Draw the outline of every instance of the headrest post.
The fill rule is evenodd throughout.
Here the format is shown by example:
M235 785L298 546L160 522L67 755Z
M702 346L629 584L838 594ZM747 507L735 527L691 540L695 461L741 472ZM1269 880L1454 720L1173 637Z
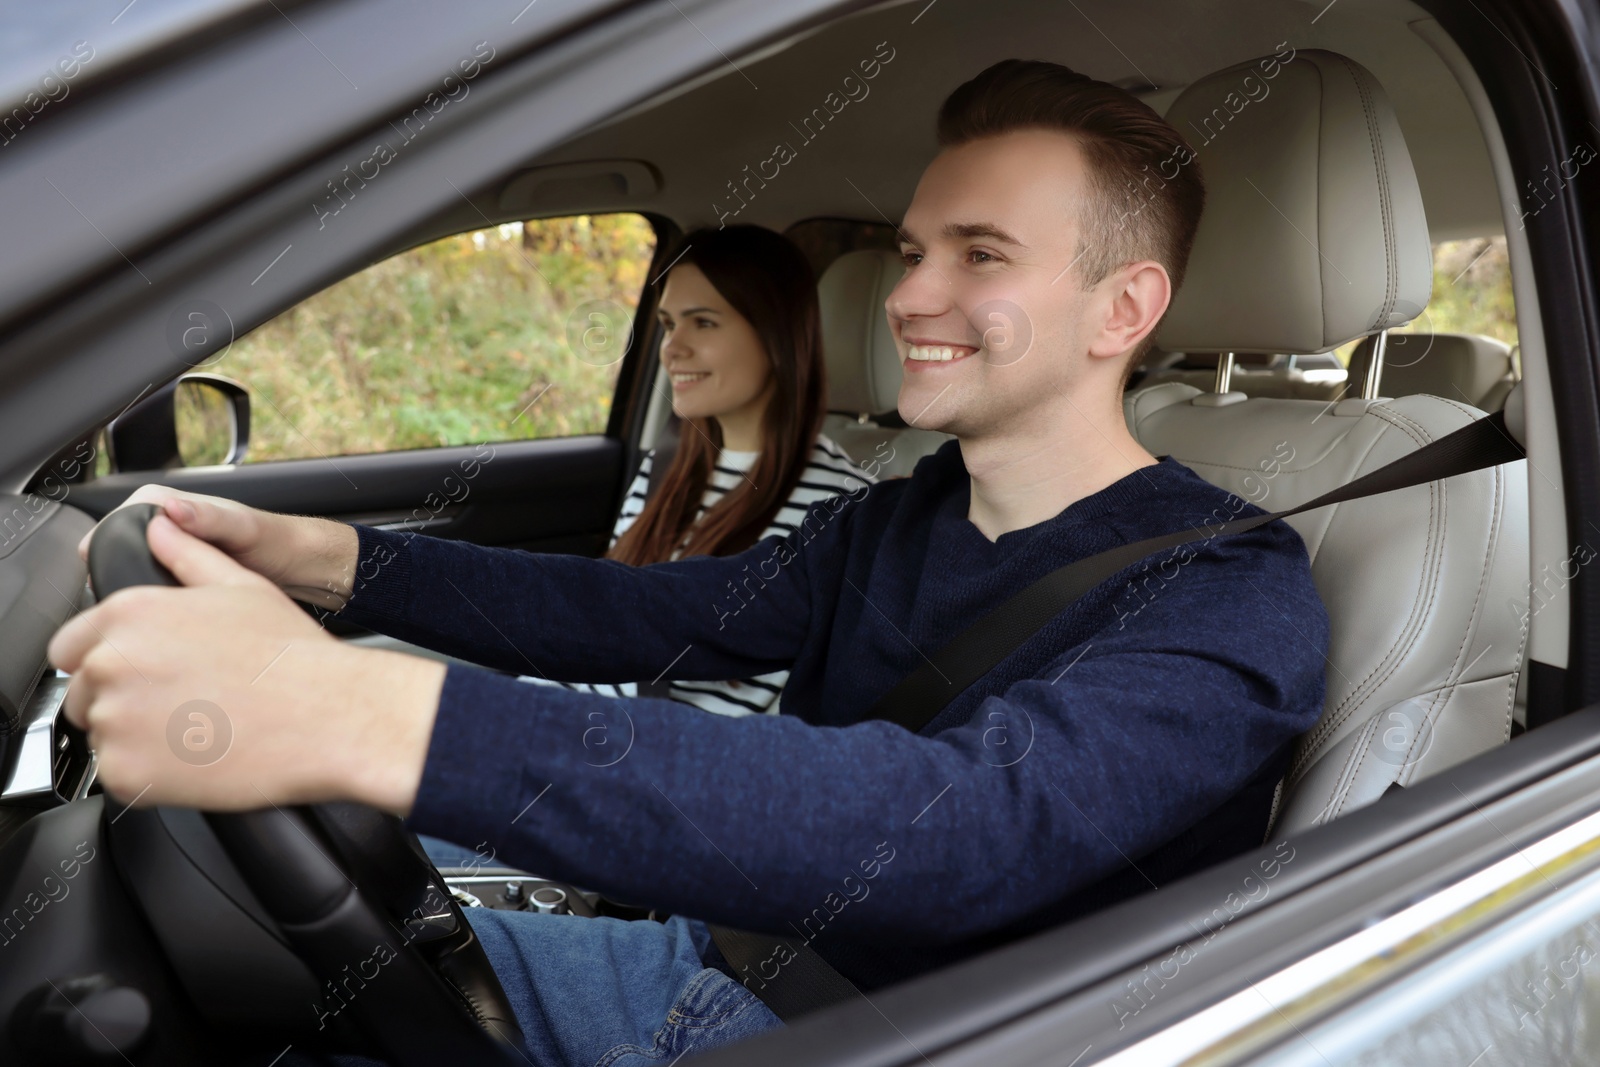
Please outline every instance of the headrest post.
M1387 340L1387 330L1381 330L1373 336L1370 358L1366 367L1361 396L1362 400L1378 399Z
M1235 352L1226 352L1219 355L1213 392L1223 394L1230 392L1231 388L1231 378L1235 363Z

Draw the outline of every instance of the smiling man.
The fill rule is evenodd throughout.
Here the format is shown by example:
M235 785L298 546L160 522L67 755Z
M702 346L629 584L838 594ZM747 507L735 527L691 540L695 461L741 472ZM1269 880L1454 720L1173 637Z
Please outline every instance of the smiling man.
M762 1000L769 978L729 967L712 946L703 920L802 939L860 988L873 989L1106 905L1260 843L1290 743L1321 713L1327 622L1300 538L1282 522L1200 543L1135 614L1115 608L1130 583L1167 558L1151 558L1092 589L947 703L918 734L869 716L875 702L956 635L1052 569L1110 548L1253 510L1131 438L1120 415L1121 388L1180 283L1205 193L1184 140L1133 96L1050 63L1005 61L957 89L939 114L941 152L924 174L904 221L905 276L886 304L906 367L898 408L907 421L957 436L903 479L818 511L817 531L726 558L696 557L648 567L496 549L263 512L149 486L133 497L164 505L148 532L152 551L190 588L125 590L61 629L51 659L74 674L67 713L90 731L106 787L121 797L215 809L351 798L408 816L419 832L495 847L500 860L674 913L666 925L471 911L539 1062L655 1062L779 1024ZM729 720L659 699L623 701L520 684L502 675L338 644L284 595L339 604L353 622L502 670L597 681L722 679L791 668L781 716ZM192 699L212 700L231 718L236 741L224 760L199 768L174 757L163 738L171 710ZM776 558L734 620L718 605L754 562Z

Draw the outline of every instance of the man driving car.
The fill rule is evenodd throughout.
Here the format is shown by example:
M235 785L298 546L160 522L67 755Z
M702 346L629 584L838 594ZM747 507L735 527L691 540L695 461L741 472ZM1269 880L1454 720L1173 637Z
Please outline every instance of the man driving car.
M405 816L419 832L493 848L499 860L673 913L668 923L469 910L537 1062L625 1064L666 1061L781 1024L763 999L765 977L730 965L712 945L706 921L798 938L868 992L1131 895L1261 842L1290 743L1320 715L1328 626L1301 539L1282 521L1152 558L1095 587L945 704L919 733L868 716L879 698L966 628L1058 566L1120 545L1258 511L1135 441L1122 419L1121 392L1180 284L1205 197L1199 166L1180 135L1131 94L1050 63L1003 61L956 89L939 112L940 152L921 177L900 233L907 270L885 307L904 364L898 409L909 424L956 435L911 476L817 505L800 531L729 557L695 557L649 566L500 549L267 512L151 486L130 498L162 505L147 534L152 552L185 586L120 591L61 628L50 661L73 674L66 714L89 732L104 787L119 798L223 811L349 799ZM657 698L620 701L333 640L289 598L336 607L351 622L502 671L595 682L720 679L791 670L779 717L723 718ZM172 709L198 698L222 708L234 730L227 758L203 767L173 757L165 738Z

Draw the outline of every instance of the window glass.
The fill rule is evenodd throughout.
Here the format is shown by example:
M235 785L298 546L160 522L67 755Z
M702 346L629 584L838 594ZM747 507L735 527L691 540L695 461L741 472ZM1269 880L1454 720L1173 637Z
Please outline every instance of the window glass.
M1518 340L1507 245L1504 236L1441 242L1433 246L1434 281L1430 303L1421 316L1396 332L1419 333L1462 333L1489 336L1516 348ZM1358 342L1344 346L1336 351L1346 365Z
M1485 335L1515 346L1518 340L1507 245L1504 236L1445 242L1434 245L1434 282L1431 300L1426 312L1405 329L1410 332L1463 333Z
M389 258L309 298L236 341L222 358L203 368L241 381L251 394L251 439L245 462L356 454L604 432L637 301L646 283L656 237L647 219L630 213L515 222L445 238Z

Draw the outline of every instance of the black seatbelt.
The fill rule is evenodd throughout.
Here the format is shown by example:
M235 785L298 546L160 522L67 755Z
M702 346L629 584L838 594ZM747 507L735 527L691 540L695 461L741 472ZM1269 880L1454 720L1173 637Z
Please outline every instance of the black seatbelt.
M1157 552L1226 534L1239 533L1316 508L1414 486L1524 458L1525 451L1506 430L1503 412L1497 412L1436 440L1372 472L1296 508L1173 533L1128 544L1075 561L1045 575L983 617L929 657L876 703L867 717L894 722L914 732L929 724L940 710L1085 593L1118 572Z
M1366 475L1295 508L1181 531L1124 545L1077 560L1048 573L985 615L925 660L875 704L866 718L893 722L914 733L923 729L952 701L1089 590L1149 556L1193 542L1245 531L1316 508L1411 487L1525 458L1525 449L1507 432L1503 412L1496 412L1434 441ZM860 996L854 986L803 942L710 926L711 937L740 980L783 1020ZM786 954L794 955L769 978L761 966Z

